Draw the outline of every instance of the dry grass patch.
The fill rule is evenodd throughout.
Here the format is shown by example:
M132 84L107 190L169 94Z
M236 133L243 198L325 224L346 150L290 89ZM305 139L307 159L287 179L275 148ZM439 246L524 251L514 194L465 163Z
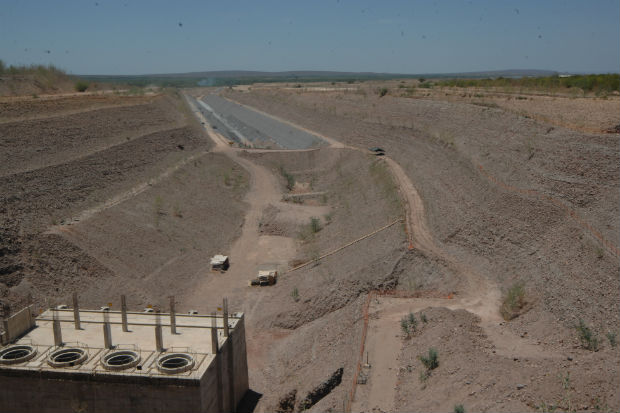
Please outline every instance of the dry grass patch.
M525 284L522 282L517 282L510 287L506 293L500 308L500 312L503 318L507 321L512 320L524 312L527 303L525 297Z

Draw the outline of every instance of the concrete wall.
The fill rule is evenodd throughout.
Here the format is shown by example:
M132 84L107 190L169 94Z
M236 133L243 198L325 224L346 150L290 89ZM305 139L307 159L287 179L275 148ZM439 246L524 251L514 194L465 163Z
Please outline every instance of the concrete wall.
M0 376L0 410L4 412L21 413L62 413L73 412L96 413L124 412L151 413L161 412L174 413L202 412L201 403L200 386L179 386L168 383L146 384L132 381L130 376L125 377L126 382L115 383L84 380L70 380L27 374L12 376ZM38 373L30 371L26 373Z
M28 331L33 328L35 324L34 319L32 316L32 306L29 306L11 316L7 319L3 321L3 327L6 332L2 335L2 339L1 341L3 345L8 344Z
M248 389L248 373L244 319L240 318L220 351L199 380L184 379L173 376L153 377L129 374L115 376L51 370L0 368L0 412L35 412L39 413L80 412L89 413L120 412L151 413L159 412L176 413L188 413L195 412L206 413L233 412Z
M246 345L246 341L244 321L244 317L239 320L237 325L231 336L231 340L234 351L233 364L234 390L235 406L238 406L245 393L249 390L248 367Z

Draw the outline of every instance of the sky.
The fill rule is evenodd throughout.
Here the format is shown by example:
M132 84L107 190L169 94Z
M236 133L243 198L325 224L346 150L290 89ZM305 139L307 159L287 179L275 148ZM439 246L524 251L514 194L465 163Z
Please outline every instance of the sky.
M7 64L53 64L73 74L137 74L176 73L216 70L255 70L264 71L319 70L417 74L516 69L540 69L576 73L616 73L620 71L620 2L616 0L486 0L458 1L282 0L165 1L161 0L0 0L0 59Z

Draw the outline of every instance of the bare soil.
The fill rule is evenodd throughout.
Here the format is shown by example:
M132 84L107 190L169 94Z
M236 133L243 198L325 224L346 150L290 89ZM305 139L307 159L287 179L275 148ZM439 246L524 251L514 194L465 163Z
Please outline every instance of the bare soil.
M66 302L73 291L79 292L86 306L97 307L108 302L117 302L120 292L125 291L133 297L132 307L160 303L169 294L188 288L200 278L209 256L226 248L238 234L242 208L241 198L247 186L247 174L224 156L208 153L211 142L197 126L195 120L176 108L182 103L167 95L156 98L140 99L111 97L104 108L100 108L101 98L83 97L81 103L86 112L65 114L64 100L47 102L35 111L48 117L43 120L12 121L2 124L3 158L22 161L3 163L2 192L2 301L17 308L30 298L40 305ZM202 231L197 223L219 216L223 218ZM189 262L200 267L172 265L171 258L178 262ZM171 275L166 263L176 269Z
M325 137L330 146L301 151L234 148L178 96L35 99L3 100L0 139L4 160L0 183L1 210L0 300L16 309L30 298L40 306L64 303L77 290L85 308L117 303L124 292L134 310L150 304L166 309L167 295L176 295L179 310L213 311L228 296L232 310L246 312L250 387L261 396L255 411L275 411L284 397L296 390L294 406L343 367L342 382L309 410L323 411L447 411L462 403L468 411L534 411L558 406L564 410L619 409L619 351L604 335L620 333L620 284L614 246L618 245L619 218L617 184L620 175L618 134L594 134L566 128L567 119L549 123L505 109L437 96L378 98L371 86L339 88L323 85L320 92L273 86L243 88L245 92L227 91L224 95ZM516 281L524 282L527 305L518 317L507 322L498 314L503 295ZM247 286L260 264L276 264L282 273L275 286L261 288ZM600 339L599 351L584 349L574 326L582 318ZM438 350L439 365L424 382L419 380L422 364L417 357L432 347ZM231 268L224 274L209 271L209 258L216 252L231 256ZM367 383L358 385L351 401L362 344L368 354ZM417 330L405 338L399 320L411 312L418 318ZM374 295L365 320L365 302L370 291L397 291L416 299ZM374 145L386 149L385 160L365 150ZM321 260L315 259L361 237L360 241ZM365 236L401 218L406 220L369 236ZM540 112L556 120L559 112ZM200 97L207 88L190 92Z
M617 258L614 247L618 246L618 135L584 133L547 124L497 108L454 102L374 96L336 91L304 93L264 87L246 93L228 92L228 97L358 148L380 146L400 166L421 198L431 239L417 244L418 249L405 253L396 267L397 289L436 287L442 292L455 292L454 308L464 308L481 318L476 321L481 333L496 349L486 364L489 370L502 371L502 358L539 351L558 370L557 356L569 351L577 352L580 357L597 359L602 367L607 362L618 363L615 351L591 352L581 348L574 325L582 318L602 340L607 332L617 335L620 325L618 314L619 283ZM525 282L528 305L526 313L505 324L497 312L503 293L517 281ZM618 371L603 370L607 378L601 381L585 374L583 388L599 388L597 397L608 400L608 406L619 406L620 401L614 385L602 385L600 381L618 382ZM534 403L549 403L556 396L551 381L543 381L546 385L516 410L535 410ZM403 404L401 409L440 410L447 409L427 401L419 405ZM530 364L525 373L533 380L541 380L547 372ZM484 395L472 399L482 410L495 410ZM370 403L360 408L390 410L380 403L376 406ZM445 377L445 386L459 386L451 377ZM610 243L602 244L596 234L600 234Z

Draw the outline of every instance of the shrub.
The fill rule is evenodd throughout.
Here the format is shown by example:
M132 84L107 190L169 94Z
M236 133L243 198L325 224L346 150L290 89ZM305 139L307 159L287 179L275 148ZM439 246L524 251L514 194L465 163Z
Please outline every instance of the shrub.
M428 321L427 316L425 314L421 314L420 318L423 323L427 323Z
M408 316L408 320L409 324L412 328L412 330L416 331L415 330L417 326L417 321L415 317L414 313L410 312Z
M574 328L576 328L583 348L593 351L598 351L599 347L599 339L594 333L585 323L582 319L579 319L579 324Z
M401 324L401 328L404 334L408 337L416 331L417 325L417 321L413 312L410 312L410 313L402 318L400 324Z
M408 322L407 317L403 317L400 322L401 328L404 334L409 335L409 326Z
M454 413L465 413L465 410L463 405L461 404L459 404L454 406Z
M424 370L420 372L419 377L419 378L422 383L425 383L428 379L430 377L430 373L428 370Z
M615 333L609 332L606 335L609 341L611 346L615 348L617 344L617 337Z
M508 321L518 316L523 308L524 308L526 303L525 298L525 290L523 282L517 282L511 286L507 292L502 304L500 308L500 312L504 319Z
M319 218L315 217L311 217L310 220L310 226L313 233L317 233L318 232L322 229Z
M438 355L437 350L433 348L429 348L427 356L421 355L419 357L420 360L426 368L429 371L434 369L438 367L439 366Z
M75 84L75 90L79 92L84 92L88 89L89 85L87 82L81 81L77 81Z
M385 88L381 88L379 92L379 96L381 97L385 96L388 92L388 89L384 87Z
M295 185L295 177L284 169L284 167L280 166L280 171L281 175L285 178L287 182L286 187L289 191L293 189Z
M297 302L298 302L300 298L299 296L299 292L297 287L295 287L292 292L291 295L294 301Z

